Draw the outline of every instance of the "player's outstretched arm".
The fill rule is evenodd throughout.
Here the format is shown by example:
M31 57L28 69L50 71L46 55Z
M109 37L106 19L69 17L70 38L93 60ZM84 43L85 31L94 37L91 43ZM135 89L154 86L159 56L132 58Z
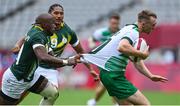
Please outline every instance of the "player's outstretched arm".
M18 53L19 52L22 45L24 44L25 40L25 36L23 37L17 41L15 45L11 50L13 53Z
M83 64L88 68L90 73L94 78L95 81L99 80L99 76L95 71L90 64L86 63ZM84 53L84 51L80 43L76 46L74 47L73 47L76 52L80 54Z
M157 75L152 74L145 65L143 61L143 60L138 61L140 62L134 62L134 65L138 71L153 81L156 82L161 81L159 82L164 82L168 81L168 79L164 77Z
M118 46L117 50L120 52L129 56L133 56L138 57L144 59L146 59L149 55L148 48L146 48L148 49L143 52L141 52L132 47L128 40L126 39L122 39Z
M81 57L77 55L72 58L68 59L60 59L55 57L48 54L45 48L46 47L41 46L37 46L39 47L34 48L34 52L39 60L44 62L54 67L58 67L56 68L61 67L67 65L75 65L80 58Z

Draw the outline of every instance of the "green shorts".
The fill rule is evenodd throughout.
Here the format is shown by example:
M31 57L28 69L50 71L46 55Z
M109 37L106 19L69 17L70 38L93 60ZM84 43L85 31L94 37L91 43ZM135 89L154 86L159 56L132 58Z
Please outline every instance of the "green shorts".
M137 90L137 88L132 85L133 84L129 82L125 77L125 72L123 71L108 71L101 69L100 70L100 79L103 84L107 90L110 96L113 96L119 99L125 99L134 94Z

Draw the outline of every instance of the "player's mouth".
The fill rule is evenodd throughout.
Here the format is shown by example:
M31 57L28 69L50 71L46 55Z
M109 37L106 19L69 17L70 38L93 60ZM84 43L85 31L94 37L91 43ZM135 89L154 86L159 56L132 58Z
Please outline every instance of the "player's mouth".
M56 19L57 24L58 23L61 23L63 21L60 19Z

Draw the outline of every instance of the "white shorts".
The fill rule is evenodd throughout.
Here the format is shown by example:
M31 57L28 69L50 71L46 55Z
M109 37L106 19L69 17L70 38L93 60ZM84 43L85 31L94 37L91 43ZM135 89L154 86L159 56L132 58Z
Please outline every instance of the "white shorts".
M58 83L59 85L58 81L59 83L58 78L58 74L59 74L57 70L53 69L47 69L39 66L36 70L35 73L35 74L39 74L39 77L41 75L48 79L48 81L49 81L53 84L58 88Z
M28 89L35 84L36 81L38 80L39 76L40 75L34 74L33 80L30 82L24 82L24 80L23 79L19 81L18 81L14 75L11 71L9 67L4 73L2 79L2 92L6 95L10 97L15 99L19 99L20 98L22 93L26 90Z

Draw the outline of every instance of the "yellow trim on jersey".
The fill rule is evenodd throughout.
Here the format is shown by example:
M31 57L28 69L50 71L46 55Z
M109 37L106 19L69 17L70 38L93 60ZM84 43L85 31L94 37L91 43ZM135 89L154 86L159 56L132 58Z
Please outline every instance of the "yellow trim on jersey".
M55 38L59 38L58 37L56 33L53 33L52 37L51 35L50 38L51 40Z
M66 42L63 42L63 39L67 39L63 36L65 35L62 35L62 40L57 46L57 48L59 48L63 46Z
M62 22L59 27L60 28L64 27L64 22Z
M72 38L70 34L66 32L68 36L68 44Z
M34 27L40 29L41 31L45 30L41 27L36 25L34 25Z

